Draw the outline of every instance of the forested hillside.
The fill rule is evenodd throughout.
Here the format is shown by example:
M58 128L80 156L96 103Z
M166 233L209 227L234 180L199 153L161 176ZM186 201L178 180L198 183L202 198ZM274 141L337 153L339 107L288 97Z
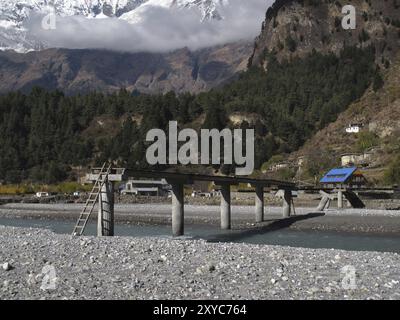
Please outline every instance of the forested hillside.
M248 64L249 68L234 81L206 92L196 94L184 93L189 78L197 79L199 75L208 79L225 79L224 68L216 68L215 59L223 61L238 56L226 48L220 48L218 56L207 52L206 68L196 62L185 69L187 75L177 87L162 87L176 90L165 94L149 95L125 81L116 83L114 89L126 84L127 89L108 94L104 91L78 94L79 89L85 89L85 82L75 82L77 90L62 92L35 88L29 93L32 84L42 85L49 89L61 88L57 85L48 86L53 78L44 63L33 63L33 69L43 66L46 75L38 82L30 82L29 86L23 86L25 94L13 92L0 96L0 181L9 182L29 181L50 183L75 178L76 167L98 164L106 160L115 161L116 165L131 167L147 167L144 156L147 147L144 141L146 133L153 128L165 129L171 120L178 120L180 127L191 127L196 129L233 127L256 128L256 168L260 167L275 155L286 155L299 149L319 131L319 135L310 141L317 141L324 131L320 131L336 120L349 106L365 100L365 94L381 96L384 91L399 90L385 75L394 68L400 47L400 4L398 0L387 1L375 0L354 0L350 3L356 7L357 30L345 30L342 26L342 9L345 4L335 0L277 0L268 11ZM132 76L129 68L112 68L114 73L100 72L110 80L122 75ZM318 168L312 171L311 178L332 165L333 161L325 162L318 157ZM2 78L8 81L19 74L15 64L7 63L10 73L4 73ZM103 70L101 65L89 57L84 66L92 65L95 71ZM382 101L371 114L382 114L389 102ZM178 55L171 60L178 71L185 55ZM331 138L329 138L319 150L330 150ZM58 67L66 64L51 63L55 70L70 70ZM233 168L221 167L222 173L229 173ZM227 83L217 80L212 87ZM339 135L344 124L337 123ZM154 73L164 80L164 73ZM238 69L243 71L242 57ZM356 116L345 118L351 122ZM368 104L377 105L373 99ZM119 65L119 60L110 59ZM31 78L22 75L23 80Z
M278 62L273 55L267 56L269 67L267 71L258 67L252 67L236 81L222 88L196 95L168 93L164 95L148 95L122 90L118 93L107 95L100 93L72 96L67 96L58 91L50 92L35 87L28 95L16 92L0 96L0 180L7 182L33 181L51 183L74 178L72 167L99 163L105 160L114 160L118 165L130 167L146 165L144 157L146 147L144 140L147 131L154 128L166 128L170 120L178 120L181 126L189 126L198 129L232 127L236 124L228 120L231 113L258 114L257 119L251 123L244 121L236 125L245 128L255 127L257 136L256 145L256 164L258 168L274 154L296 150L314 133L331 122L352 102L360 98L370 84L377 88L383 84L375 62L375 48L371 46L364 49L346 48L338 55L313 52L305 57Z
M361 98L350 105L345 112L342 112L336 121L330 124L309 139L301 149L289 157L293 162L301 156L308 158L302 171L305 175L312 176L327 170L330 166L339 165L341 154L368 154L368 160L363 166L365 167L363 171L369 182L379 185L391 185L400 183L400 92L399 88L400 82L400 54L389 69L383 73L383 87L375 91L370 89ZM358 134L347 134L344 129L351 123L357 122L363 125L362 131Z

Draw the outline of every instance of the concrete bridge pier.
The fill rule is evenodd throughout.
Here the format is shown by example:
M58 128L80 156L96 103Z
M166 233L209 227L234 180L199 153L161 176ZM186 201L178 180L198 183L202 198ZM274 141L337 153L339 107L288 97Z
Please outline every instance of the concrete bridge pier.
M291 216L291 212L292 196L292 191L290 190L284 190L283 203L283 216L284 218L289 217Z
M325 207L326 207L329 200L329 198L327 197L323 197L321 200L321 201L316 210L319 211L324 211Z
M323 211L329 209L331 202L335 200L334 195L332 195L322 190L320 190L320 195L321 193L322 198L316 210L319 211Z
M231 186L228 184L224 184L222 185L221 186L221 209L220 207L221 213L221 229L224 230L230 230L231 228Z
M172 185L172 226L173 236L175 237L184 236L184 186L182 182L174 182L170 185Z
M104 236L114 236L114 182L107 181L103 186L101 192L99 196L99 201L98 220L97 233L99 237Z
M328 198L328 200L324 209L324 210L328 210L330 208L332 200Z
M341 209L343 208L343 192L344 191L340 190L338 192L338 208Z
M260 185L256 185L255 188L255 194L256 192L255 201L255 217L256 223L260 223L264 221L264 187Z

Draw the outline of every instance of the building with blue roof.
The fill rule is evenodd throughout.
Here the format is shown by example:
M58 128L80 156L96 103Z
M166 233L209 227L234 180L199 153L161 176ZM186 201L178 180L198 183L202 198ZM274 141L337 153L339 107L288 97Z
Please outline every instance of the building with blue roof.
M357 167L351 167L349 168L336 168L329 171L320 181L320 183L327 187L358 188L366 185L367 181L365 177Z

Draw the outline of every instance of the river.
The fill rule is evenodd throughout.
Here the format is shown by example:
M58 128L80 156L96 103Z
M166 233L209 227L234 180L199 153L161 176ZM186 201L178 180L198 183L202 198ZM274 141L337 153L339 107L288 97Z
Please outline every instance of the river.
M214 226L198 225L189 225L185 227L185 239L204 239L211 242L227 242L289 246L290 247L339 249L347 250L364 251L394 252L400 253L400 238L388 235L323 231L300 231L288 229L283 229L265 232L258 230L244 230L222 231ZM56 233L63 234L71 234L74 224L70 221L29 219L0 218L0 225L8 226L30 228L28 227L50 229ZM124 225L115 225L115 234L119 236L136 237L171 237L171 230L170 226L164 225L147 225L143 226L122 224ZM90 223L87 227L85 234L90 235L96 235L96 223Z

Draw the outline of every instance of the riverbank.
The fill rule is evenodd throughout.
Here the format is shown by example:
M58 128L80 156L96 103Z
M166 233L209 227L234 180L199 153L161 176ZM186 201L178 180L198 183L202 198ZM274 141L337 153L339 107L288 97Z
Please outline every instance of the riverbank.
M330 210L323 213L317 212L312 208L296 208L296 216L286 219L282 219L281 212L281 207L265 207L265 222L260 224L254 224L254 206L232 206L232 213L233 229L257 230L261 233L276 229L311 230L383 234L400 235L400 211L393 210L389 211L385 210L357 209ZM82 208L81 204L7 204L0 207L0 217L13 219L17 218L30 219L61 220L76 221ZM167 204L128 204L115 206L115 219L117 224L126 224L171 225L171 206ZM185 210L185 221L187 225L194 224L214 226L218 226L220 222L219 213L219 206L202 206L186 205ZM96 214L91 218L96 219Z
M38 198L31 194L13 195L0 195L0 205L5 204L74 204L74 203L83 205L87 198L87 194L83 193L77 197L69 195L60 194L42 198ZM400 210L400 196L396 193L391 193L383 192L379 193L370 191L359 192L359 196L368 208L379 210ZM171 199L166 197L155 197L127 195L123 195L115 194L115 204L120 205L135 205L156 204L161 205L170 204ZM316 208L321 200L321 196L318 192L314 193L308 193L298 192L294 199L297 208ZM250 206L254 205L254 200L255 196L254 192L233 192L231 194L232 205L237 206ZM197 197L185 196L185 202L187 205L200 206L214 206L220 204L220 197ZM281 206L282 200L275 196L275 192L264 194L265 203L271 206ZM348 207L348 202L344 198L344 205Z
M0 271L0 299L273 299L400 299L400 291L398 266L400 262L400 255L392 253L361 252L336 250L292 248L286 247L220 243L209 243L202 241L150 238L97 238L91 237L79 238L55 234L46 230L0 227L0 262L3 267ZM343 287L344 269L347 265L350 277L352 268L356 271L355 283L349 282ZM56 282L42 282L45 272L55 271Z

